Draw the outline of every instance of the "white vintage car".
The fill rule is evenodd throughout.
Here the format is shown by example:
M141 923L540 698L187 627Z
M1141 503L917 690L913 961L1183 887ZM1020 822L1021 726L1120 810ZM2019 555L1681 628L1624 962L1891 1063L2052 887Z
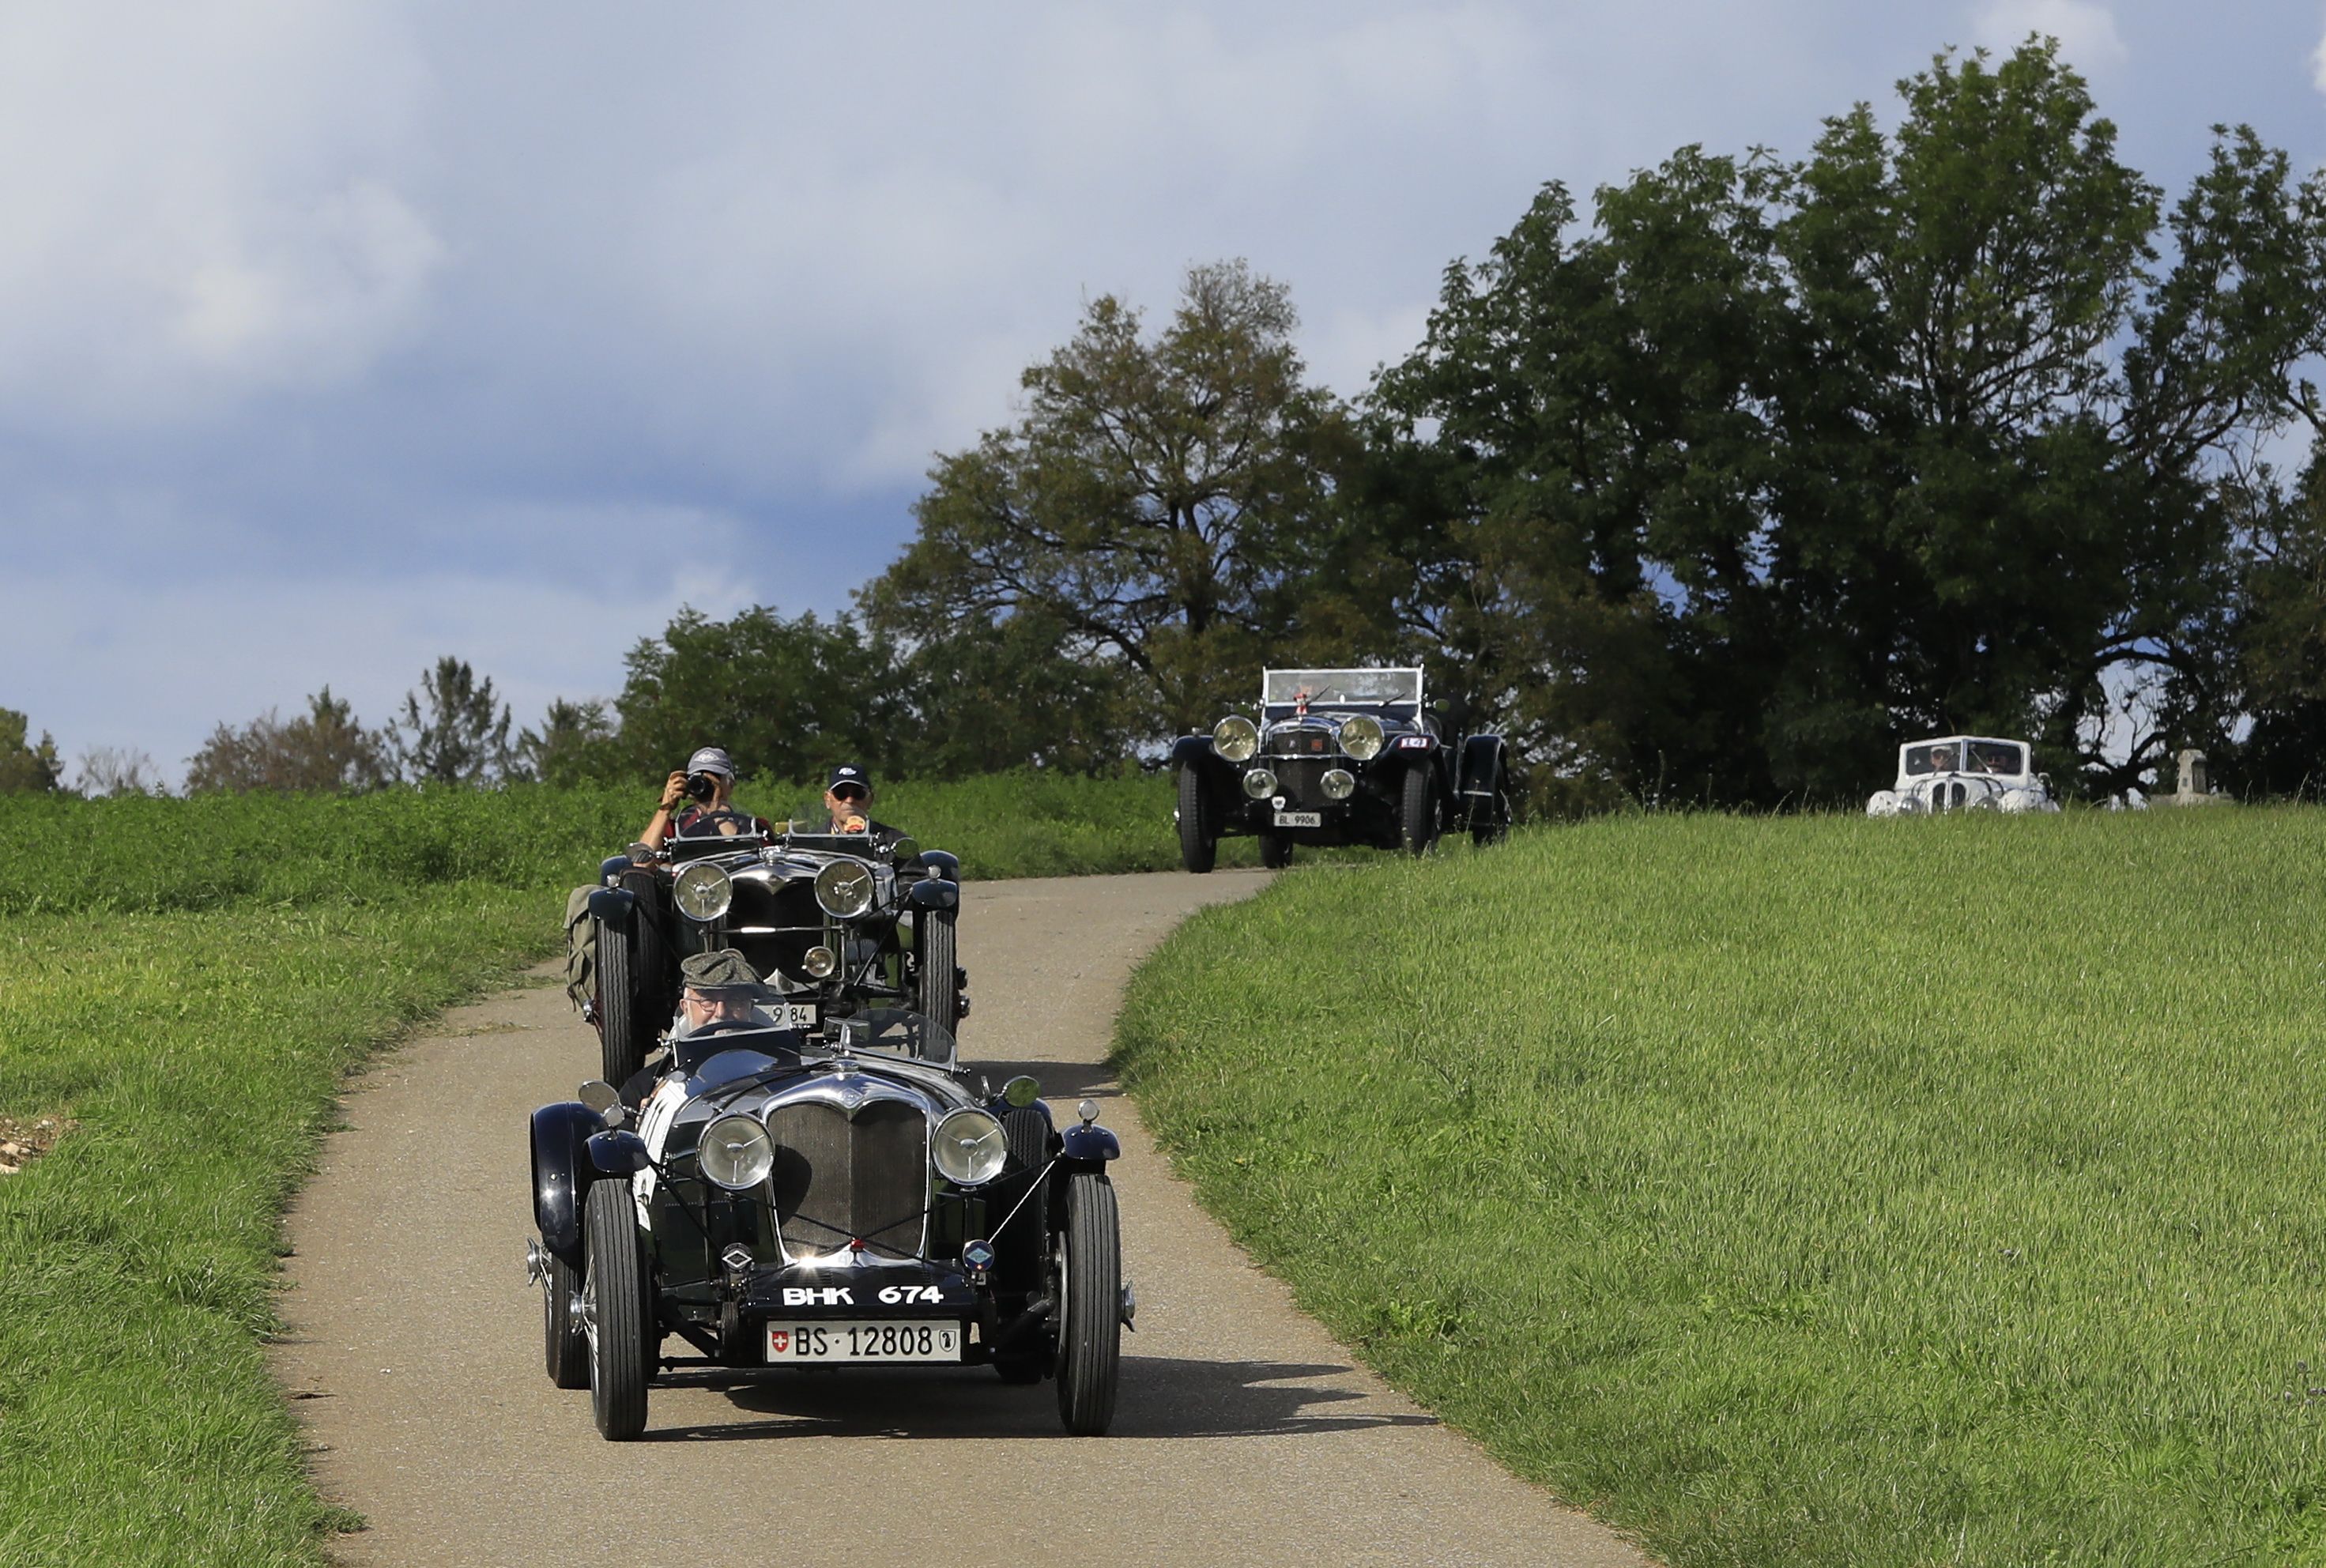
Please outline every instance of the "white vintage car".
M1964 810L1997 810L2007 812L2059 812L2044 775L2031 771L2030 747L2019 740L1959 736L1914 741L1901 747L1897 779L1893 788L1875 792L1867 801L1868 816L1886 817Z

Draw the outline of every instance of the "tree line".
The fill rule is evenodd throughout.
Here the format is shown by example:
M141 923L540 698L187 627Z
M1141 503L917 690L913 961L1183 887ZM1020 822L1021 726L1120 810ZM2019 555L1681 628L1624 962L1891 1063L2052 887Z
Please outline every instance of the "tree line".
M2305 373L2326 346L2326 184L2241 127L2217 127L2202 170L2175 200L2124 162L2084 81L2040 38L2005 57L1943 55L1903 82L1893 130L1863 103L1827 120L1805 158L1687 148L1583 201L1553 181L1483 258L1449 264L1421 344L1348 399L1308 379L1289 290L1238 261L1194 265L1163 322L1110 294L1090 303L1071 339L1022 374L1020 415L933 465L907 547L835 618L755 608L721 621L688 610L631 650L617 697L561 702L518 737L465 663L443 660L388 728L366 731L326 688L297 719L220 728L190 768L189 787L361 788L389 781L655 777L698 743L725 744L746 771L800 778L842 756L887 771L951 776L1020 765L1106 772L1251 700L1263 663L1422 663L1455 724L1510 734L1540 804L1581 810L1622 800L1759 806L1861 799L1903 739L1958 730L2032 738L2059 787L2098 798L2154 786L2175 749L2201 747L2232 791L2294 793L2326 781L2326 418ZM46 765L0 714L0 784Z

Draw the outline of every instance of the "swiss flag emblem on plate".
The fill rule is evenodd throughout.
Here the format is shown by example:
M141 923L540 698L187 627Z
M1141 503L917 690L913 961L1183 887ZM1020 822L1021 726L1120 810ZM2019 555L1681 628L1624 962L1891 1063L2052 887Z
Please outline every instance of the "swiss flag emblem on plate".
M787 1353L789 1336L786 1331L780 1330L771 1330L769 1335L769 1351L772 1356L779 1356Z

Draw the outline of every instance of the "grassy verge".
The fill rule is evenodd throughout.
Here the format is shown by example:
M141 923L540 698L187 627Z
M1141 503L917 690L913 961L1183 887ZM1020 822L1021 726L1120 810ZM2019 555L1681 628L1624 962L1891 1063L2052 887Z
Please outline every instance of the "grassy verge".
M0 1105L21 1115L69 1113L79 1127L44 1158L0 1181L0 1563L311 1563L320 1558L317 1532L335 1522L307 1483L296 1427L266 1369L260 1341L274 1324L279 1214L330 1118L340 1074L377 1040L461 996L508 976L555 932L539 893L461 885L416 892L369 907L0 920Z
M2161 1563L2326 1559L2326 1216L2319 1205L2326 1099L2326 812L2288 810L1925 821L1631 818L1521 836L1503 852L1289 876L1258 899L1191 920L1137 977L1119 1040L1129 1079L1180 1165L1244 1242L1364 1357L1516 1469L1639 1533L1677 1564Z

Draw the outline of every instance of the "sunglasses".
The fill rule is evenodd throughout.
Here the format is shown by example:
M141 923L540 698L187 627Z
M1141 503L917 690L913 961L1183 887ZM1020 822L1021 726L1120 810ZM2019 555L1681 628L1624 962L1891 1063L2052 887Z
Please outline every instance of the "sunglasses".
M838 787L831 792L834 799L843 802L861 802L869 798L868 793L863 789L853 784Z

